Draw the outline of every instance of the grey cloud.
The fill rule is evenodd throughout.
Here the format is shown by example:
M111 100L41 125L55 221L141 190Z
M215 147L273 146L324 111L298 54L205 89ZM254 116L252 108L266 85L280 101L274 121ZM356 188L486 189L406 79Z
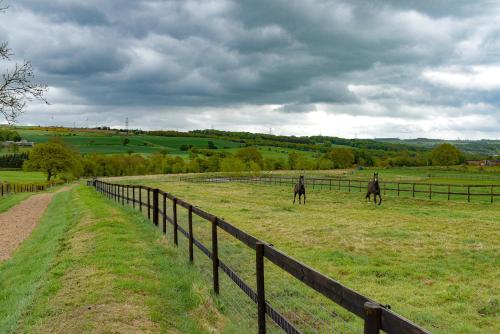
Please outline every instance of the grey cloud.
M495 18L500 18L500 6L490 1L335 1L304 0L178 1L69 0L63 1L19 0L0 18L0 36L8 38L20 58L30 59L39 71L39 78L50 86L66 88L88 114L93 108L102 108L102 113L114 119L133 110L142 110L144 115L160 115L163 109L166 117L175 110L192 111L208 108L213 115L231 108L254 106L256 118L260 110L268 105L276 105L275 111L284 115L315 112L323 108L326 112L377 117L405 117L409 120L432 118L435 113L452 110L462 115L488 115L500 106L500 92L458 91L449 87L436 86L420 77L423 71L452 65L467 66L494 64L500 53L500 32L495 25ZM379 87L379 91L353 92L351 86ZM471 108L466 106L488 104L491 108ZM178 126L189 127L188 122Z

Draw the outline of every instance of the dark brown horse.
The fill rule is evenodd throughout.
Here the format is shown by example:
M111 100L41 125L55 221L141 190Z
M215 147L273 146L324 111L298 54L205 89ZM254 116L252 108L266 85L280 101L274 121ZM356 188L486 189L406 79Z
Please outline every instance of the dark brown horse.
M368 190L365 198L369 200L370 202L371 198L371 194L374 194L374 203L377 204L377 199L376 201L377 194L379 197L379 201L378 205L380 205L382 201L382 198L380 192L380 188L378 178L378 173L374 173L373 180L368 183Z
M294 204L296 199L297 193L299 196L299 204L301 204L301 196L304 195L304 205L306 202L306 196L304 180L304 176L301 175L299 178L299 182L295 184L294 189L294 198L293 202Z

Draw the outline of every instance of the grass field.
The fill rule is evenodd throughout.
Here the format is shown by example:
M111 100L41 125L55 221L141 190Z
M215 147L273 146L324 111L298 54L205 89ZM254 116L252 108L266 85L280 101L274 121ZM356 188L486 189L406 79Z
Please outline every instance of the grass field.
M220 149L241 147L241 144L226 140L205 138L189 137L167 137L143 135L129 135L130 144L123 145L123 138L126 136L110 132L69 131L65 132L44 130L17 130L23 138L36 143L46 142L51 138L58 138L62 140L73 147L81 153L120 154L131 152L142 154L151 154L166 149L173 155L187 156L188 152L180 150L180 146L184 144L191 145L197 148L208 148L208 141L211 141Z
M123 209L86 187L78 187L70 192L64 192L56 195L38 226L33 233L14 254L10 260L0 264L0 333L113 333L117 332L166 333L196 333L217 332L240 333L238 326L218 310L210 296L209 288L198 273L170 247L164 238L148 224L140 214L129 209Z
M499 269L500 232L499 227L500 205L388 198L380 208L366 203L361 195L321 191L309 192L307 206L291 205L291 189L277 186L230 184L200 184L173 182L163 183L148 179L133 182L163 189L221 217L255 236L273 244L278 248L350 287L384 304L390 304L393 310L436 333L491 333L500 331L499 315L500 293L498 285ZM270 268L266 277L268 298L286 313L302 319L308 318L307 311L298 311L303 304L315 316L322 317L323 303L305 287L283 276L282 272ZM231 238L221 236L220 257L251 283L254 279L253 253ZM210 244L209 230L206 223L197 222L194 234L206 244ZM354 318L340 310L336 310L343 322L353 328L360 328ZM180 213L181 224L185 224L186 216Z
M42 183L46 181L46 175L41 172L36 172L14 171L10 171L0 170L0 182L24 183L29 183L38 182Z

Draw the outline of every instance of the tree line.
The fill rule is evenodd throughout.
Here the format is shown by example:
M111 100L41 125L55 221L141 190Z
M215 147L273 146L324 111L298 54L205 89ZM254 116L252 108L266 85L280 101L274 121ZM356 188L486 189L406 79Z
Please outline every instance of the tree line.
M318 156L308 156L303 153L295 151L289 152L287 158L264 157L258 149L252 146L242 147L233 154L215 150L190 148L189 160L178 156L170 156L167 151L159 152L146 157L138 154L107 155L97 154L91 154L81 155L59 139L53 139L46 143L37 144L29 153L29 158L24 162L23 169L45 172L49 181L56 177L67 180L79 177L118 176L154 174L198 173L209 172L236 172L270 170L321 170L341 168L350 168L354 165L374 166L376 161L363 150L354 151L347 148L334 148ZM442 144L437 147L426 156L417 158L425 160L427 164L446 166L459 164L464 158L463 154L451 144Z

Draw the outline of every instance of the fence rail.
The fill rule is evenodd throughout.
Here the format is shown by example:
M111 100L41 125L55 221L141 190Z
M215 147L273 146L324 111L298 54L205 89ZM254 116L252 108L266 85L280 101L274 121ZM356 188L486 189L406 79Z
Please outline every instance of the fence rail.
M220 290L219 279L219 269L229 277L232 282L242 290L257 307L258 333L266 333L266 316L285 333L302 333L295 323L278 311L273 305L273 301L266 298L266 285L264 279L265 268L263 259L266 259L315 291L363 320L364 324L364 333L373 334L383 331L389 334L423 334L429 332L392 311L388 308L368 298L287 255L266 242L260 240L230 224L224 220L164 191L143 186L110 183L98 180L94 180L87 183L105 196L122 204L131 206L146 214L156 227L162 228L163 233L167 234L167 223L171 225L174 243L178 247L178 232L188 240L190 262L193 261L193 245L198 248L212 261L212 280L214 293L219 294ZM220 229L255 251L255 267L256 291L228 265L219 257L218 248L218 234ZM192 234L192 220L193 214L201 218L211 227L211 248L205 245ZM179 207L187 210L188 218L188 231L179 225L178 212ZM166 208L168 201L172 208L172 215L168 216ZM146 202L141 194L146 191Z
M379 184L383 195L390 193L394 194L400 197L406 194L414 198L420 194L424 194L425 198L432 199L438 197L449 200L458 198L457 196L470 202L472 197L480 197L489 199L490 203L494 203L494 199L500 196L498 192L500 185L443 184L389 181L380 181ZM247 176L217 176L213 177L207 176L184 176L180 178L181 181L211 183L226 183L230 182L251 183L274 185L294 185L297 181L297 177L269 176L261 176L257 177ZM362 192L367 190L367 184L369 180L350 179L342 178L327 178L307 177L304 182L309 189L321 189L351 192Z

